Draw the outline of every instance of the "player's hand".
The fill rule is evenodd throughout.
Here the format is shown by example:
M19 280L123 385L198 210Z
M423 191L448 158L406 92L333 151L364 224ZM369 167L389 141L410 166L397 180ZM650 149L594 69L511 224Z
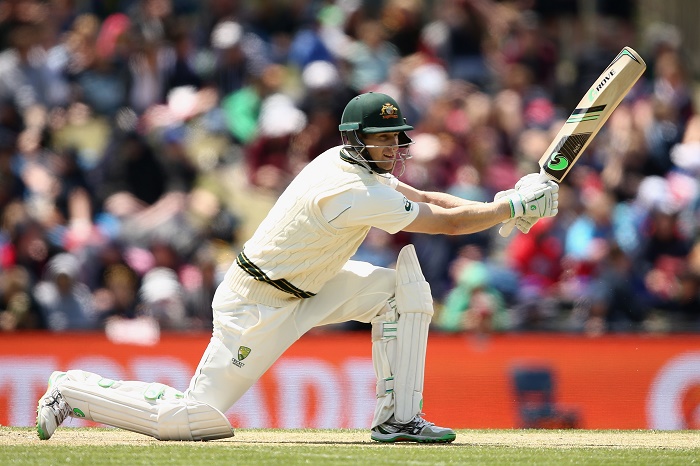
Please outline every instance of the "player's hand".
M518 217L501 222L505 224L499 228L499 234L503 237L508 237L516 227L524 234L529 233L530 229L536 224L540 217ZM521 177L515 185L515 189L508 190L499 192L495 195L494 200L495 201L514 192L516 190L522 189L540 182L540 173L536 172L537 173L531 173Z
M532 185L518 190L506 196L511 208L511 218L526 217L533 217L538 218L555 216L558 212L558 195L559 185L551 180L545 182Z
M498 230L500 234L505 237L509 236L513 229L517 227L522 233L527 234L531 228L539 219L538 217L519 217L514 219L505 220L501 223L505 224ZM500 191L495 195L494 200L495 201L507 196L516 192L515 188L503 191Z
M539 217L535 217L523 216L515 219L515 225L523 234L527 234L534 225L539 219ZM541 181L541 175L538 171L534 173L531 173L524 176L515 184L515 189L518 190L531 186ZM509 235L512 230L512 225L508 233ZM505 233L506 228L502 227Z
M516 182L515 187L516 190L521 190L528 187L536 184L543 181L540 177L541 176L539 172L531 173L526 175L522 177Z
M538 217L523 216L515 219L509 220L515 222L515 226L521 233L525 234L529 233L530 229L534 226L534 224L538 222L540 218Z

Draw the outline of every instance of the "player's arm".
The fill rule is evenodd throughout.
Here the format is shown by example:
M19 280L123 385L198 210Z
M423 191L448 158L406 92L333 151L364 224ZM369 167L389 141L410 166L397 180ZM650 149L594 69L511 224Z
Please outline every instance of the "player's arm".
M511 218L511 208L507 200L500 200L495 202L485 203L474 203L467 205L447 208L434 204L422 202L416 202L419 210L416 218L403 231L432 234L442 234L455 235L475 233L489 228Z
M484 204L481 202L463 199L446 193L438 192L422 191L415 188L400 181L396 189L404 195L409 201L420 203L426 203L445 208L452 208L462 206L475 205Z
M416 218L403 230L411 232L457 235L475 233L489 228L511 218L528 217L547 217L556 215L558 211L558 185L551 181L527 187L522 191L516 191L493 202L485 203L473 203L451 207L443 207L439 205L423 202L416 202L419 209Z

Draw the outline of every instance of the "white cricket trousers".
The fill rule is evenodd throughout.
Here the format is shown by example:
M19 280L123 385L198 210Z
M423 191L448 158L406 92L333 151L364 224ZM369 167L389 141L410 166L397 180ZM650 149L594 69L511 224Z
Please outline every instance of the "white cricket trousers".
M394 295L396 286L395 270L377 267L365 262L349 261L337 275L332 279L313 297L301 300L284 307L271 307L251 302L231 290L224 281L218 288L213 299L214 331L209 344L184 395L189 398L206 403L225 413L267 370L283 353L291 345L310 329L318 326L350 321L369 322L383 310L389 298ZM240 349L250 354L239 360ZM329 348L333 345L332 336L328 341ZM367 345L372 345L369 333Z

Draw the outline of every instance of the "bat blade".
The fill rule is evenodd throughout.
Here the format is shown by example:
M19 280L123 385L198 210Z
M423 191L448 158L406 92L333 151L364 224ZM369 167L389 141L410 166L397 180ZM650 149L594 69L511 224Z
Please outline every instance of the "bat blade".
M561 182L582 154L613 112L645 71L646 64L636 51L629 47L624 47L621 51L596 80L588 90L564 124L542 157L539 161L543 178Z

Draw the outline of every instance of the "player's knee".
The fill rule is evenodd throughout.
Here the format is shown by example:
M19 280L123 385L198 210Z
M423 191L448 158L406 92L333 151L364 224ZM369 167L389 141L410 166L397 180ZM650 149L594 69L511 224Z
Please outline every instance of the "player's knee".
M368 282L372 284L370 285L378 290L384 291L389 296L393 296L395 292L396 282L396 270L388 268L378 267L373 269L368 278Z
M163 440L211 440L231 437L235 434L225 415L215 408L205 403L196 402L182 399L177 402L165 402L158 405L157 423L158 427L158 439Z
M420 313L432 316L434 312L432 294L430 286L424 277L416 254L415 249L411 244L402 249L397 260L396 275L396 302L399 314L401 315L409 313Z

